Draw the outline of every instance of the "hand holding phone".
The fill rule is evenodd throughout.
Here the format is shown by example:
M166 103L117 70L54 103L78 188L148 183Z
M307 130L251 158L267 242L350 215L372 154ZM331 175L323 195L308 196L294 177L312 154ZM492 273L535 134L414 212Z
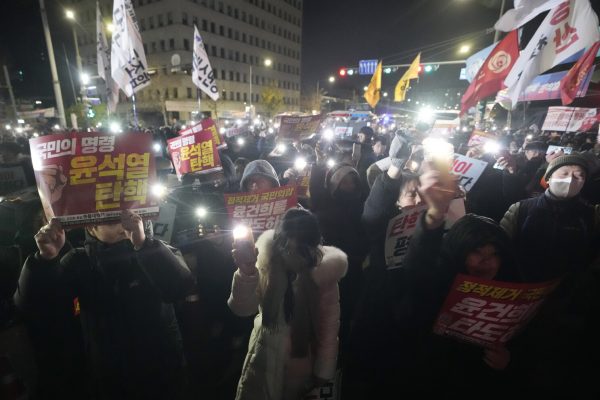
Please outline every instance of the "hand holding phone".
M236 226L233 231L233 249L232 253L235 264L242 274L251 276L256 274L257 271L256 266L256 262L258 254L257 250L255 246L253 234L251 229L245 226Z

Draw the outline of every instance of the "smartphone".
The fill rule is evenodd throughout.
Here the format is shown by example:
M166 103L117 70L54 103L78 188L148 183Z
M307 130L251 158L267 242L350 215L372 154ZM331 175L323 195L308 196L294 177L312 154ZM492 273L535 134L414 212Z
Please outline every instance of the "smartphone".
M508 150L504 149L499 152L497 157L496 160L500 160L498 159L503 158L509 165L512 161L512 156ZM503 170L505 169L505 166L501 166L498 161L496 161L496 162L493 167L494 169Z
M236 250L236 255L240 262L244 263L248 262L252 262L255 258L255 243L253 234L252 230L248 227L243 225L238 225L233 230L233 249Z

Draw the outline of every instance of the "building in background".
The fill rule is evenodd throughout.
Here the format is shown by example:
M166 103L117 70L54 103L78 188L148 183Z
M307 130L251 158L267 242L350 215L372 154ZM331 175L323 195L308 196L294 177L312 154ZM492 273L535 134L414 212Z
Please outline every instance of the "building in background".
M152 113L163 116L165 123L173 118L184 120L194 119L198 111L197 91L191 79L193 40L193 25L197 26L204 40L207 53L216 76L220 95L219 101L215 102L205 95L200 93L200 106L203 113L221 117L249 112L252 104L257 113L273 114L280 111L298 110L300 105L300 81L302 22L302 0L132 0L138 21L152 78L152 85L136 94L138 108L143 114ZM67 4L76 13L78 42L84 71L96 76L95 0L70 0ZM101 11L108 26L112 18L112 0L100 0ZM275 101L264 103L260 95L275 94ZM119 110L129 109L125 104L121 104ZM94 81L99 87L103 82Z

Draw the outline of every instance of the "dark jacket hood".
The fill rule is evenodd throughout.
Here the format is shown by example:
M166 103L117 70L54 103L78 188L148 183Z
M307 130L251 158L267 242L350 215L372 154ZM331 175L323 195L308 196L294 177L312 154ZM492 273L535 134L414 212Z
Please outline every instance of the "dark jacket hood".
M272 165L266 160L254 160L249 163L244 170L240 183L240 187L242 191L247 191L247 188L245 186L249 177L253 175L260 175L265 177L273 181L276 187L279 187L280 185L276 172Z

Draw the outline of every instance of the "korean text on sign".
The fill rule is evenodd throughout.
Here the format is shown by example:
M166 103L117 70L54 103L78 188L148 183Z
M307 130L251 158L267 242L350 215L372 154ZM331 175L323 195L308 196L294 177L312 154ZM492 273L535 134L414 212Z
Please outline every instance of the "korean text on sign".
M486 280L466 275L459 275L456 279L439 315L434 327L434 333L451 336L460 340L484 346L491 346L505 343L524 327L554 288L558 282L549 282L533 284L520 284Z
M283 187L278 189L254 193L246 193L230 195L225 195L225 201L229 216L233 220L234 224L242 224L247 226L256 231L263 231L269 229L273 229L282 216L287 210L296 206L297 202L296 187Z
M143 216L153 216L157 214L158 208L155 201L148 196L148 188L155 178L154 158L152 154L152 136L145 134L129 134L117 136L93 133L69 134L48 136L30 140L35 175L44 208L49 218L56 216L64 226L71 226L115 220L119 219L122 210L131 209Z
M207 131L199 132L171 139L168 142L168 151L172 156L178 177L187 173L206 173L218 171L222 169L218 152L214 142L213 135Z
M185 136L194 133L194 134L198 133L209 132L212 137L215 144L218 149L222 149L227 147L227 145L219 132L215 123L212 119L205 119L190 127L180 131L177 133L181 136Z

